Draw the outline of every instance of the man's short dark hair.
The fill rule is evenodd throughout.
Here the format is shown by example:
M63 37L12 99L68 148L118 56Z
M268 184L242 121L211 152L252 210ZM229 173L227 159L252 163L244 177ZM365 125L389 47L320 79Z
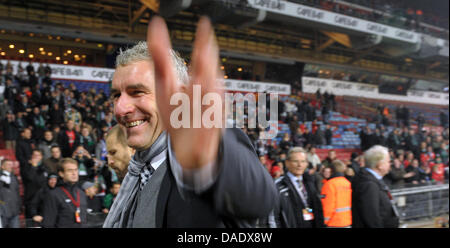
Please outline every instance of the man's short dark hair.
M52 145L50 149L50 150L54 150L52 149L57 148L61 150L61 148L57 145Z
M38 149L34 149L33 148L32 153L37 152L41 153L41 156L43 154L42 150Z
M76 164L78 168L78 162L75 160L71 158L63 158L58 164L57 168L57 172L64 172L64 165L69 163L74 164Z

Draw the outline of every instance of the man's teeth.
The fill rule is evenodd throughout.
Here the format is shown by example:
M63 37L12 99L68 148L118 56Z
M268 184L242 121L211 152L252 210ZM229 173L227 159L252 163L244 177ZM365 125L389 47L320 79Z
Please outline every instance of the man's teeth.
M128 128L137 126L143 123L145 121L143 120L140 120L136 121L127 123L127 125L126 125Z

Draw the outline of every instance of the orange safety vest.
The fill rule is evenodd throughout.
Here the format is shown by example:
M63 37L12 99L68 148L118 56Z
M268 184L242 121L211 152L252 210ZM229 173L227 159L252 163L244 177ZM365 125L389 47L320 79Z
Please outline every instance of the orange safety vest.
M347 227L352 225L352 214L351 210L352 198L352 193L351 184L344 176L340 176L329 179L323 186L321 193L321 198L323 210L325 224L329 227Z

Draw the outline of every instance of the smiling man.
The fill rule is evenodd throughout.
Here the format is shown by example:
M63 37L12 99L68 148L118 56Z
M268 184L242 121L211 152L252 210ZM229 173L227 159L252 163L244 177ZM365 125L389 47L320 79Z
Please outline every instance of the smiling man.
M114 104L114 111L117 121L125 130L128 146L136 150L129 165L119 193L113 204L103 227L253 227L258 218L268 215L277 199L277 193L270 176L259 163L255 151L246 135L238 129L200 128L173 128L170 122L170 114L177 106L169 104L171 96L179 91L187 94L192 102L193 85L201 85L203 95L209 92L222 93L216 82L220 72L218 49L212 27L207 18L201 18L197 30L189 76L184 62L171 48L167 27L162 18L156 17L149 24L147 43L141 42L126 51L121 51L116 60L116 70L113 76L111 94Z

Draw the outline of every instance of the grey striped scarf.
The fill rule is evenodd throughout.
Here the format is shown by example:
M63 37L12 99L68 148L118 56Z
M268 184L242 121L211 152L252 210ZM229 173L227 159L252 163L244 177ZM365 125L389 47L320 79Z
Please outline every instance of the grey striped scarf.
M161 153L165 149L167 148L167 137L166 132L162 132L155 142L153 143L151 147L143 151L137 151L131 160L128 167L128 171L122 183L118 194L103 225L104 228L118 228L130 226L129 220L130 210L132 209L135 202L136 195L139 190L140 180L140 174L146 162L149 162L155 156Z

